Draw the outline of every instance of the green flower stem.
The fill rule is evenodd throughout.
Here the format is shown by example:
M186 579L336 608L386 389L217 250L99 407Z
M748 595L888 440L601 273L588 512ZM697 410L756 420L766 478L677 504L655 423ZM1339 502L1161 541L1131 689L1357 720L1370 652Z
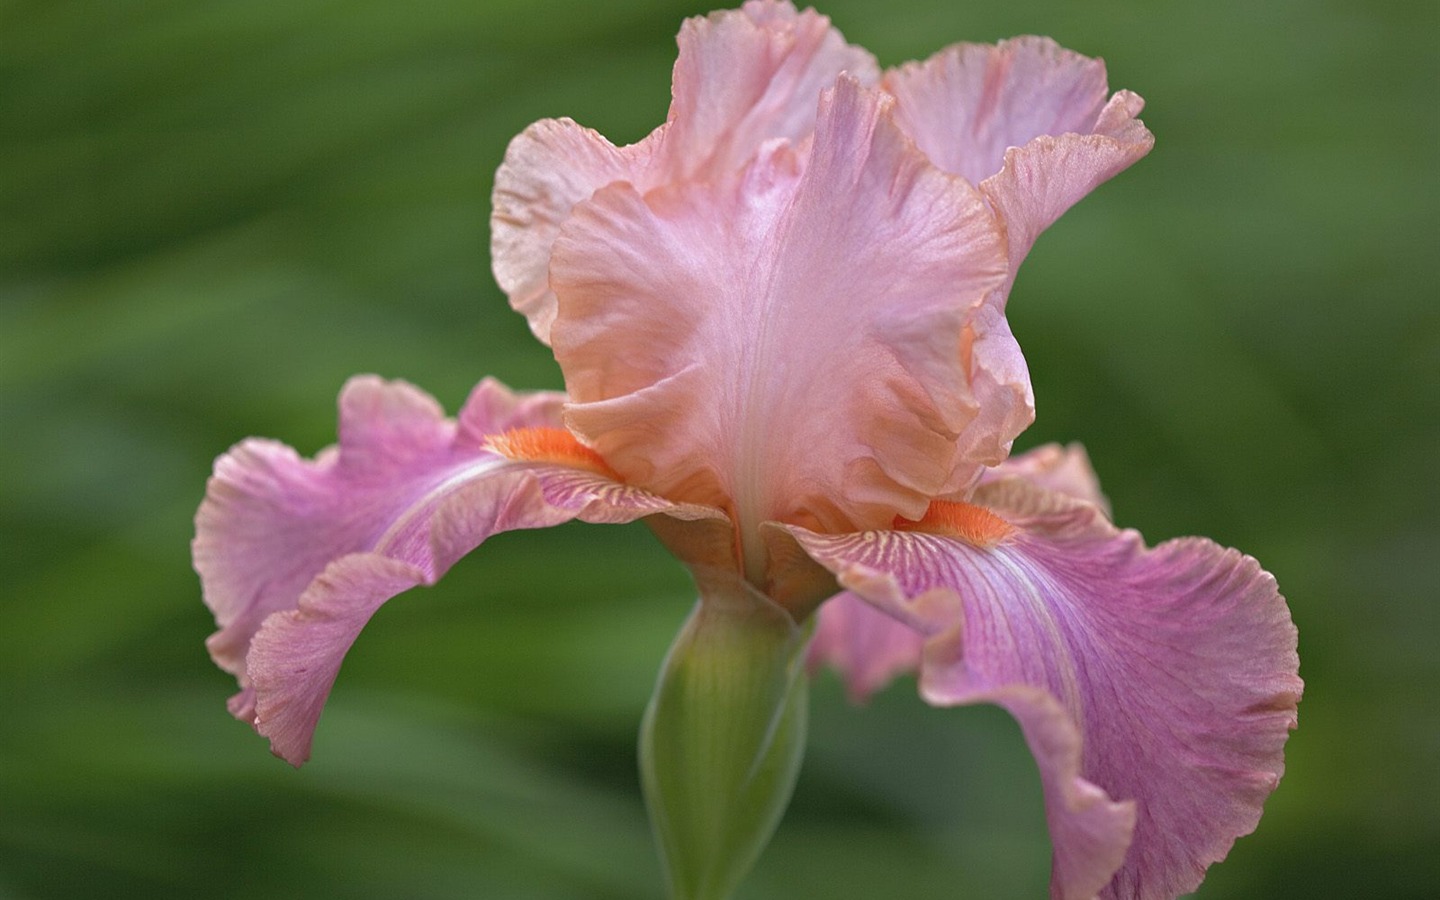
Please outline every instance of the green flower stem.
M802 629L777 605L743 585L721 593L704 593L669 651L642 724L639 752L642 783L655 837L662 856L674 900L727 900L753 865L787 808L803 755L807 724L808 691L803 664L809 629Z

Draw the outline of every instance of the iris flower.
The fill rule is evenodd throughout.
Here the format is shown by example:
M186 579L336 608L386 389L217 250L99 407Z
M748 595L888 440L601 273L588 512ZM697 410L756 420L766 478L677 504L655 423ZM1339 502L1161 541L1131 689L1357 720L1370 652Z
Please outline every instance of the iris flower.
M1136 532L1116 529L1083 450L1050 446L1008 459L1012 441L1034 418L1029 373L1003 313L1017 269L1038 235L1090 190L1146 154L1153 143L1133 92L1110 93L1103 64L1032 36L989 46L963 44L886 72L817 13L772 0L684 23L667 123L624 148L567 119L539 121L513 140L495 180L492 254L497 281L558 361L567 392L518 393L482 380L454 420L418 388L363 375L339 395L339 443L308 461L280 443L250 438L219 458L198 516L193 558L219 629L207 643L214 660L240 682L229 710L269 739L274 754L300 765L344 655L377 607L413 586L430 584L492 534L569 522L618 523L644 519L695 576L701 611L741 606L814 630L810 663L838 668L861 698L901 671L917 670L920 695L936 707L991 702L1013 714L1038 765L1053 847L1053 897L1169 897L1193 889L1238 836L1252 831L1283 770L1282 753L1300 695L1295 629L1274 581L1252 558L1197 537L1147 547Z

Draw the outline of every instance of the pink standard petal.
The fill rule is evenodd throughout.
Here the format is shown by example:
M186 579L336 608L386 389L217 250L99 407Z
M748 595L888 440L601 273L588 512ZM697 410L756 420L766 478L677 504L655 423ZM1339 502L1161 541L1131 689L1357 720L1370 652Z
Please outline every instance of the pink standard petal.
M678 37L679 53L673 74L673 100L661 153L665 181L725 175L746 165L764 143L777 138L799 143L814 130L819 96L844 71L867 86L878 82L880 72L871 53L847 43L826 17L809 8L799 13L791 3L772 0L749 0L739 11L728 10L686 20Z
M1012 478L982 486L974 500L1000 513L1018 529L989 549L939 534L910 531L831 536L791 529L810 555L835 573L843 586L928 635L921 675L921 694L937 706L989 701L1006 707L1019 721L1041 772L1054 850L1053 897L1170 898L1195 888L1209 865L1225 856L1236 837L1254 830L1263 804L1283 773L1283 746L1295 720L1300 690L1295 628L1273 580L1253 559L1199 538L1186 538L1146 549L1138 533L1115 530L1096 506Z
M955 443L955 456L971 464L956 467L939 494L947 494L968 489L983 472L1007 459L1014 439L1034 421L1034 399L1026 361L1004 315L1006 289L995 289L974 309L961 337L961 365L968 381L974 415L963 427Z
M555 315L555 299L547 281L551 245L574 206L603 186L616 181L644 182L661 132L657 130L639 143L619 149L598 133L567 119L545 119L530 126L513 139L496 174L492 198L491 249L493 274L515 310L525 315L535 336L546 344Z
M1109 515L1110 509L1108 498L1104 494L1085 450L1079 443L1066 445L1047 444L1009 458L997 466L985 470L980 479L981 485L1012 478L1024 480L1048 491L1062 494L1093 504Z
M912 62L886 72L882 86L897 97L898 120L935 164L978 185L1001 169L1006 151L1042 135L1091 132L1108 93L1104 63L1066 50L1048 38L1021 37L992 45L960 43L940 51L924 62Z
M895 95L901 123L936 164L982 187L1008 225L1012 268L1017 268L1040 233L1083 196L1149 152L1154 138L1137 118L1144 101L1126 90L1109 97L1104 62L1066 50L1048 38L1022 37L992 45L958 44L921 63L911 63L886 73L884 87Z
M242 690L230 701L231 712L271 739L274 752L296 765L307 758L315 724L346 651L379 604L405 589L437 580L455 561L495 532L543 527L574 519L616 523L662 512L693 518L706 512L684 509L585 469L508 460L485 448L485 438L511 429L554 426L561 396L549 392L521 398L489 379L476 388L457 422L446 419L434 400L409 385L364 377L351 380L340 396L340 443L307 462L289 448L271 441L247 440L219 459L197 518L193 558L219 629L207 642L216 664L236 675Z
M1007 152L1003 169L980 186L1006 224L1012 269L1017 269L1040 234L1084 196L1149 153L1155 140L1137 117L1144 104L1138 95L1121 90L1106 104L1092 133L1040 137Z
M963 345L983 338L998 320L981 314L986 299L1007 275L1003 240L984 203L969 185L932 167L891 121L888 97L843 77L822 101L812 157L803 169L786 145L771 144L744 172L722 181L679 185L643 197L627 185L612 185L578 208L555 245L551 279L561 304L553 335L573 402L565 417L631 483L676 499L730 507L739 528L752 581L764 583L752 567L765 555L756 545L760 521L802 522L826 531L887 524L898 509L916 516L942 487L1001 459L1012 435L966 441L982 458L958 451L959 437L981 415Z
M642 192L669 182L732 172L746 164L764 142L778 137L800 142L813 130L819 93L843 70L870 84L879 80L878 66L868 52L847 44L826 18L811 10L798 13L788 1L752 0L740 10L728 10L686 20L678 37L679 53L673 74L673 99L667 123L636 144L621 148L569 119L544 120L529 127L511 142L495 180L492 221L492 263L495 277L516 310L525 315L538 339L548 344L556 300L547 282L551 246L573 207L613 181L626 181Z

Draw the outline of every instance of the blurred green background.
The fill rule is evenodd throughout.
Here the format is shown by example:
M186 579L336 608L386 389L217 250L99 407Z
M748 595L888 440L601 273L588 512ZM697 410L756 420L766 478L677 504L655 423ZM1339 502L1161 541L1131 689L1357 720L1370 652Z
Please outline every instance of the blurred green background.
M410 378L454 409L486 372L519 387L559 387L558 370L492 284L487 254L490 180L510 136L541 116L570 115L619 141L635 140L664 118L678 22L706 7L658 0L587 2L49 0L0 3L0 749L0 897L661 898L633 764L634 733L657 666L692 597L685 576L640 526L503 535L458 566L440 587L410 593L383 609L350 654L306 768L293 772L223 710L234 683L209 663L201 643L212 627L188 560L191 520L213 457L247 434L278 436L309 454L333 439L335 392L350 373ZM1243 839L1198 893L1202 898L1432 897L1440 882L1440 522L1435 461L1440 374L1437 6L1429 0L1169 4L832 0L822 11L888 65L928 55L945 43L1039 32L1109 62L1112 85L1142 92L1158 148L1074 210L1036 246L1011 299L1012 322L1031 364L1040 414L1020 446L1075 438L1086 443L1122 522L1159 539L1196 532L1248 550L1277 575L1299 625L1306 693L1284 780L1256 834ZM812 743L793 807L742 898L1042 897L1049 850L1033 765L1013 724L995 709L929 710L906 681L857 710L828 674L816 682Z

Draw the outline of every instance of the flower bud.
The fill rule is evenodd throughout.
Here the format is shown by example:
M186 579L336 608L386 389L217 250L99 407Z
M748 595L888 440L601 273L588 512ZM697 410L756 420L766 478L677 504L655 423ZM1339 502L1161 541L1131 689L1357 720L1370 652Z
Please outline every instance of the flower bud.
M767 843L788 804L803 755L807 723L807 679L802 667L809 630L799 627L784 610L744 584L704 593L669 651L642 724L639 754L643 788L654 831L675 900L723 900L734 891Z

